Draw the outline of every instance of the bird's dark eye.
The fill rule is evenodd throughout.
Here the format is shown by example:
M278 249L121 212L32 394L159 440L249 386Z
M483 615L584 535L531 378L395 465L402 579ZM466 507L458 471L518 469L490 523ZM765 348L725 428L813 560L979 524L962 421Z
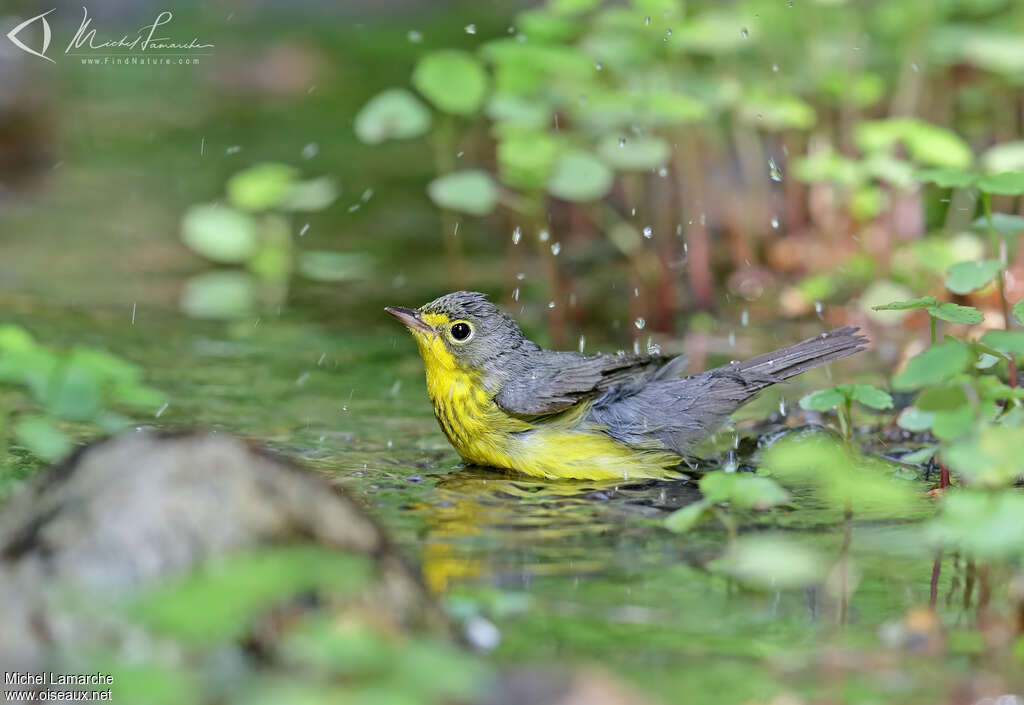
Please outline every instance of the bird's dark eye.
M458 322L451 326L450 330L452 338L457 341L466 341L472 333L472 328L467 322Z

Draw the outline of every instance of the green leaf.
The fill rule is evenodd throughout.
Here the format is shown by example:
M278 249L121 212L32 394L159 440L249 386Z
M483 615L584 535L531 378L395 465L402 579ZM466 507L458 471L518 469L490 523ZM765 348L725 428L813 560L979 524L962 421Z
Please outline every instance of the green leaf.
M973 186L980 176L975 173L958 169L923 169L918 171L916 175L919 180L929 183L933 183L942 188L957 188Z
M944 343L933 345L920 354L909 360L904 369L893 379L893 387L900 390L909 390L940 382L953 375L962 371L968 362L969 352L967 346L958 341L952 340Z
M282 202L291 191L298 177L298 171L288 165L273 163L263 163L237 173L228 180L227 193L229 200L235 207L250 211L260 211L276 207Z
M668 530L677 533L684 533L694 528L697 524L711 516L710 510L711 506L709 502L701 500L685 506L675 511L665 519L665 525Z
M959 441L945 449L943 455L952 469L961 474L970 482L971 486L984 486L994 488L1004 487L1011 484L1024 473L1024 454L1020 453L1024 445L1024 428L1020 427L990 425L983 428L978 435Z
M698 486L708 502L717 503L728 502L741 509L765 510L789 502L789 494L771 478L745 473L717 471L703 475Z
M487 90L487 77L481 64L474 56L464 51L451 49L432 52L422 57L414 70L411 80L414 86L439 109L445 112L460 115L469 115L477 111L483 103Z
M937 305L928 307L929 314L942 320L955 323L974 324L982 322L985 319L983 315L977 308L946 302Z
M989 175L985 175L980 178L977 185L982 192L999 195L1018 195L1024 193L1024 172L1016 171Z
M951 291L958 294L966 294L982 288L991 282L1002 268L1001 262L996 259L986 259L988 260L961 262L954 265L948 270L948 275L944 285Z
M547 127L551 117L551 107L542 101L530 99L514 94L500 93L492 96L488 102L486 108L487 116L496 123L505 123L524 127L541 129Z
M75 363L72 357L59 370L56 377L50 383L44 403L48 412L54 416L61 418L80 421L89 421L101 408L102 398L100 378L89 369Z
M915 162L935 167L958 168L968 168L973 161L973 155L967 143L952 131L918 120L910 120L907 126L904 139L908 153Z
M515 129L503 133L497 145L497 157L501 180L508 185L526 190L544 189L552 174L560 152L559 142L544 130Z
M427 189L430 197L441 208L479 216L486 215L493 210L498 200L498 189L490 174L482 170L465 170L444 175L430 182Z
M647 94L641 100L638 117L640 122L650 126L677 126L703 120L709 115L709 109L704 103L696 99L677 92L667 91Z
M805 410L821 411L822 412L830 410L845 402L845 396L836 386L828 389L816 391L803 397L799 400L799 406Z
M183 217L181 235L185 244L199 255L216 262L232 264L243 263L251 257L257 245L257 225L251 216L229 207L215 204L191 206Z
M903 301L896 301L882 305L872 306L872 310L879 311L897 311L926 308L934 305L938 302L935 297L927 296Z
M321 177L314 179L300 182L295 184L284 198L280 206L283 210L306 212L320 211L331 205L338 198L338 189L333 179L329 177Z
M942 506L942 512L928 524L928 536L938 545L967 552L980 558L991 559L1018 557L1024 552L1024 495L1008 492L995 493L986 491L966 489L944 495Z
M1012 235L1024 232L1024 217L1016 215L1001 213L992 213L992 224L995 230L1004 235ZM971 225L972 229L980 231L987 232L989 223L987 217L981 216L973 221Z
M347 596L366 588L372 574L372 567L365 557L343 554L323 548L302 546L270 549L225 558L152 589L134 605L133 611L156 632L167 634L192 644L214 644L241 637L257 617L271 607L294 599L296 595L316 589Z
M431 113L415 95L405 89L393 88L384 91L373 97L356 115L354 127L357 137L363 142L369 144L377 144L389 139L407 139L422 135L429 130L432 120Z
M974 412L970 405L964 405L954 409L932 412L935 416L931 429L933 434L941 440L950 440L961 437L970 432L976 422Z
M1024 170L1024 141L1014 141L996 145L988 149L982 156L982 162L987 172L996 173Z
M967 404L969 401L962 385L939 385L924 390L915 400L914 407L922 411L929 412L947 411L956 409Z
M897 419L897 424L904 429L913 432L921 432L930 429L935 419L935 414L931 412L927 412L913 407L908 407L901 412Z
M618 169L629 171L641 171L653 169L662 166L667 163L670 155L670 148L668 143L659 137L643 136L634 136L622 137L614 135L608 135L599 142L597 150L602 159Z
M824 578L825 564L819 555L802 543L798 543L789 538L762 534L741 537L723 556L708 564L713 570L726 572L746 584L772 589L799 588L819 582Z
M33 416L21 419L14 425L14 432L16 440L39 458L48 462L55 462L61 459L71 451L71 443L62 431L57 428L50 419L40 416Z
M981 341L985 344L1002 352L1017 355L1024 355L1024 331L1016 330L1009 331L1001 330L993 330L987 332L982 336Z
M372 260L365 254L314 250L300 252L298 260L298 267L301 274L310 280L324 282L333 282L350 281L368 278L371 273Z
M888 393L871 385L857 384L859 385L853 385L851 398L871 408L881 410L893 408L893 399Z
M912 464L916 465L924 463L934 456L938 449L938 446L933 445L923 447L917 450L902 456L899 460L900 463L907 464Z
M35 347L35 343L31 335L24 328L14 325L0 325L0 351L11 351L26 352L30 351Z
M254 307L255 293L252 277L247 272L227 271L215 271L198 275L186 281L181 301L182 310L188 315L195 318L227 319L240 317L252 313Z
M614 178L612 171L601 161L589 153L578 151L564 153L558 161L547 188L552 195L567 201L582 202L600 199L610 191Z
M1024 324L1024 299L1014 305L1013 310L1014 315L1023 326Z

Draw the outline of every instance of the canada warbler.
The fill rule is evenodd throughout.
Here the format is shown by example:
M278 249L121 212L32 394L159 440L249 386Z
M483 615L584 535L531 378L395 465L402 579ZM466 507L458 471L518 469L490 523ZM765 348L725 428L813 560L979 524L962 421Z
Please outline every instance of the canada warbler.
M544 478L620 479L673 477L684 456L762 389L823 364L860 352L868 341L853 327L841 328L741 363L733 363L688 377L680 377L687 359L647 354L584 354L546 350L526 338L514 321L479 293L459 291L442 296L420 308L386 307L386 311L407 326L415 338L425 365L427 388L437 418L446 437L467 463L510 469Z

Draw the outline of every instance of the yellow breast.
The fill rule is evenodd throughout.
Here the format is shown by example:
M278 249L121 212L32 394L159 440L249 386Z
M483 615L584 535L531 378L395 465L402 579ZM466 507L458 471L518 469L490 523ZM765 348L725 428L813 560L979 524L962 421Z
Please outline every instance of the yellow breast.
M425 366L427 387L436 417L445 435L464 460L474 464L511 469L531 475L548 478L603 479L621 479L666 478L675 475L670 469L681 462L677 456L666 452L636 449L617 442L600 428L584 421L589 405L581 404L560 414L529 421L508 414L499 407L485 387L479 374L463 369L438 337L416 335Z

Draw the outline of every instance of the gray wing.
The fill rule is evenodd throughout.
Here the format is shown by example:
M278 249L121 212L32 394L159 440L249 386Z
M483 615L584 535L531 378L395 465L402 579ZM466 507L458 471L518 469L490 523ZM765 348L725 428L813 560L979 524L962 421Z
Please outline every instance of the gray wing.
M644 355L626 354L585 356L577 353L544 351L532 365L503 386L495 397L497 404L508 413L524 416L544 415L562 411L586 399L596 397L615 387L632 383L677 377L686 366L687 360L685 356L670 358L659 355Z

